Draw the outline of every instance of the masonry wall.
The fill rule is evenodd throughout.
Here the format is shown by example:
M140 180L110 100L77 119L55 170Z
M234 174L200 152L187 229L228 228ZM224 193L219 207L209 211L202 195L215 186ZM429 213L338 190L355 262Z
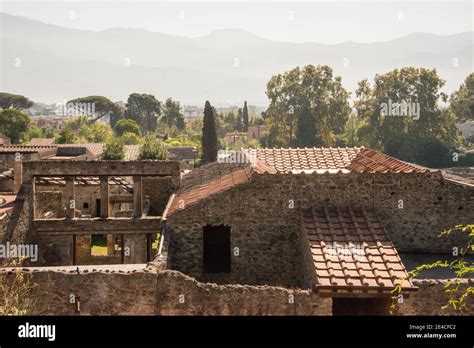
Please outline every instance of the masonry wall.
M323 204L345 206L349 205L373 207L376 211L398 250L417 250L450 253L453 246L465 246L465 235L458 233L442 237L438 236L445 228L474 222L473 204L474 188L444 180L439 173L425 174L353 174L254 175L253 181L237 186L191 206L183 202L185 209L178 212L168 218L167 225L173 230L171 242L170 267L202 280L236 283L302 286L308 276L307 257L301 247L301 240L300 215L302 210ZM207 224L231 226L231 248L239 247L240 257L232 256L232 274L210 278L202 273L202 227Z
M69 203L66 198L64 185L36 185L35 206L38 217L47 212L51 212L54 214L49 218L61 218L65 217L66 211L66 207ZM76 214L77 217L96 217L97 207L97 199L101 198L100 185L76 185L75 186ZM110 185L109 190L109 195L119 195L122 191L118 185ZM115 214L121 215L118 209L120 204L110 204L111 216L115 216ZM123 204L124 208L128 204ZM86 202L87 207L83 206Z
M410 295L410 297L406 299L402 303L398 305L398 315L405 315L474 315L474 299L472 295L469 296L465 302L466 306L462 311L456 311L451 306L447 306L450 296L446 292L445 285L450 281L460 282L459 290L456 295L456 298L460 297L468 287L474 287L474 279L445 279L441 280L433 279L415 279L413 284L419 288L419 290Z
M173 181L171 177L145 177L142 179L143 193L144 201L148 201L150 208L148 215L161 216L165 208L169 198L173 191Z
M170 271L137 270L129 272L125 269L118 272L113 270L99 271L91 271L79 274L74 270L66 271L49 271L41 270L29 273L31 284L36 284L30 295L36 301L37 313L52 315L74 315L76 306L70 303L71 294L80 299L81 314L86 315L281 315L329 315L331 311L331 300L316 297L308 291L265 286L253 286L204 284L178 272ZM7 274L3 271L0 275L1 282L14 278L14 273Z
M295 210L285 209L282 195L273 189L267 181L240 185L197 205L188 207L169 219L166 224L172 231L169 258L169 267L201 280L220 283L265 284L278 286L303 287L303 272L301 266L300 227L299 216ZM208 225L227 225L231 227L230 235L231 243L231 274L203 275L203 226Z
M231 285L221 285L200 282L177 271L161 271L151 268L130 271L124 266L120 269L114 268L98 270L91 266L78 274L74 266L56 270L41 268L23 268L31 288L30 296L35 302L34 310L29 314L66 315L75 315L76 304L70 302L72 294L80 303L80 311L82 315L332 315L332 299L320 297L306 290L267 286ZM441 309L448 301L443 288L446 281L422 279L414 282L420 288L399 306L398 315L474 315L474 300L470 297L467 303L467 311L461 312L450 311L446 312ZM1 268L0 273L0 282L10 282L16 274ZM465 280L465 286L474 284Z

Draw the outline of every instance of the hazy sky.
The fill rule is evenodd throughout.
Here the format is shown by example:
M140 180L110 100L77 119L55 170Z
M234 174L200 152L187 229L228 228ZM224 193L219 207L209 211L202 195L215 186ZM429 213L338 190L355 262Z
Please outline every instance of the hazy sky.
M19 15L66 27L81 29L100 30L116 27L130 27L190 37L205 35L216 29L231 28L241 28L268 39L298 42L311 41L321 43L338 43L347 41L368 42L389 40L415 32L426 32L445 35L473 30L473 0L429 1L326 1L310 0L303 2L281 1L270 0L257 2L251 1L122 1L38 1L0 0L1 5L0 10L9 14Z

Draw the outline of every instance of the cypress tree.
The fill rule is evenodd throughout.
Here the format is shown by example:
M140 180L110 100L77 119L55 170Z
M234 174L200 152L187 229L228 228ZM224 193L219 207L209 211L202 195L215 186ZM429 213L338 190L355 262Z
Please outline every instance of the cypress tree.
M249 123L249 117L248 112L247 103L245 100L244 104L243 113L243 131L247 132L248 131Z
M205 163L216 161L217 157L218 144L214 114L213 109L209 101L206 101L204 112L203 124L202 133L202 161Z
M239 132L242 132L244 127L243 122L243 115L241 107L240 109L239 107L238 111L236 123L236 128L235 130Z

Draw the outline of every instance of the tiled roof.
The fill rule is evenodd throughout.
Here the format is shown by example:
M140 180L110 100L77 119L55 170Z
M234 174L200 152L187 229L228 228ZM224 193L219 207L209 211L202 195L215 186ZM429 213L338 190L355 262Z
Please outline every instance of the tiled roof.
M28 143L28 145L33 146L49 146L55 144L55 139L53 138L32 138Z
M168 150L168 159L171 160L193 160L198 157L197 149L194 147L188 146L185 146L181 147L169 147Z
M428 169L409 163L407 163L379 152L371 149L360 147L353 147L351 148L304 148L244 149L243 151L255 154L256 158L263 161L268 165L274 167L279 173L299 173L304 172L308 173L317 172L367 172L371 173L400 172L406 173L413 172L423 172L428 171Z
M315 269L317 283L316 287L318 291L340 291L387 292L392 290L397 284L401 284L404 291L414 289L410 281L402 278L407 277L407 273L398 253L378 218L374 212L363 208L357 209L350 207L341 208L337 207L329 208L325 206L319 209L313 208L303 213L303 227L307 233Z
M47 152L51 150L56 148L56 146L32 146L14 145L11 145L7 146L1 146L0 149L0 153L17 153L15 152L24 153L40 153Z
M197 203L203 199L207 198L242 183L247 182L251 179L252 169L250 166L246 166L231 172L230 173L187 191L179 191L173 198L167 210L167 216L170 216L179 211Z
M105 144L103 143L83 143L81 144L59 144L55 145L58 147L71 148L77 147L81 148L85 148L90 151L93 156L97 157L102 155L105 149Z
M141 145L125 145L124 148L125 156L124 160L128 161L137 160L138 160L140 153L141 149Z
M167 215L169 216L180 210L195 204L201 200L209 197L238 185L242 183L250 181L253 173L257 173L261 174L266 172L275 173L275 170L258 160L255 164L240 164L220 163L214 162L201 167L182 177L182 184L175 196L173 196L167 208Z

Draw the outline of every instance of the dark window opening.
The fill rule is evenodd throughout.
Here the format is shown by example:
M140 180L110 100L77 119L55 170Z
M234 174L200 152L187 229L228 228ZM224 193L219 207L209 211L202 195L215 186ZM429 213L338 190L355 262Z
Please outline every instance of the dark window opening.
M231 269L231 259L230 236L230 227L222 225L214 226L207 225L203 227L203 267L204 273L230 273Z
M83 209L89 209L89 203L85 202L83 204Z
M101 215L101 201L100 199L96 199L96 217L100 217Z

